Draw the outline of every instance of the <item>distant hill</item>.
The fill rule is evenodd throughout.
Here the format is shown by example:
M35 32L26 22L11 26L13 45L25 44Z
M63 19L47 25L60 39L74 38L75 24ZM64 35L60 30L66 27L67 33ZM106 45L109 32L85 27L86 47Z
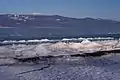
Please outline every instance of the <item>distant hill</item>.
M19 14L21 15L11 14L1 14L0 17L0 36L5 37L23 36L28 37L36 37L41 36L39 37L54 36L77 36L81 35L96 34L101 34L116 33L120 33L120 22L111 20L100 19L88 18L73 18L67 17L56 15L25 15Z

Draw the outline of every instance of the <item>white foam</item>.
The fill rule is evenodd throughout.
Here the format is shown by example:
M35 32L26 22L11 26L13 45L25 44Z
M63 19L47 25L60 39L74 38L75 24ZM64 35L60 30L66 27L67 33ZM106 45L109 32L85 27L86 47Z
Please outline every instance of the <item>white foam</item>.
M20 40L20 41L18 41L19 43L25 43L26 42L25 40ZM16 41L17 42L17 41Z
M48 42L53 40L46 39L42 39L40 40L36 39L34 40L18 40L20 41L12 40L7 40L0 42L1 43L5 44L10 43L24 43L37 42Z
M28 40L25 42L40 42L40 40Z
M89 51L93 51L100 50L102 46L101 44L94 42L90 42L89 40L85 40L80 43L76 43L72 42L71 43L59 42L55 44L53 44L49 47L51 47L51 49L58 50L67 51L65 50L69 51L68 50L72 52L73 51L77 51L77 53L80 51L86 52Z
M75 40L79 40L76 38L63 38L62 41L68 41Z
M87 39L85 39L80 43L85 44L91 43L92 42Z
M51 41L48 39L42 39L39 41L44 42Z
M103 39L104 40L113 40L115 38L108 37L104 38L100 37L96 38L85 38L79 37L81 38L64 38L60 40L61 39L55 40L44 39L38 40L40 39L28 40L18 40L20 41L14 40L9 40L1 41L0 43L6 44L9 43L25 43L36 42L40 43L38 42L45 42L58 41L79 41L83 40L82 43L84 42L84 43L90 40L95 40L93 39L99 40Z
M6 40L0 43L14 43L18 41L12 40L8 40L10 41Z
M66 55L73 54L78 54L78 53L80 54L86 52L91 52L103 50L109 50L113 49L118 48L120 49L120 42L115 40L99 41L90 41L87 39L85 39L81 42L70 42L68 43L64 42L48 43L39 43L35 45L30 44L32 45L26 44L28 45L22 44L16 44L12 45L0 46L0 57L1 55L10 56L18 56L25 57L40 56L55 55L59 55L63 54L61 55L65 54L64 55L68 54ZM41 40L32 40L34 41L29 41L31 42L36 41L34 42L38 41L38 42ZM22 40L19 42L25 42L24 40L22 41ZM5 42L7 42L6 40ZM13 40L12 42L14 42Z
M17 44L2 46L0 46L0 61L1 65L3 63L7 63L7 64L16 62L10 57L17 57L26 58L40 56L46 56L51 55L55 56L62 55L80 54L98 51L105 50L112 50L118 48L116 49L120 49L120 42L115 40L99 41L90 41L86 39L85 39L81 42L64 42L48 43L39 43L35 45L23 44ZM9 58L7 59L3 60L5 59L3 58ZM21 42L25 42L23 41L25 40L21 41ZM38 41L40 41L39 39Z
M72 39L63 38L62 40L65 41L72 40Z
M94 38L87 38L85 39L94 40L92 39L101 40L114 40L114 38L110 37L96 37Z

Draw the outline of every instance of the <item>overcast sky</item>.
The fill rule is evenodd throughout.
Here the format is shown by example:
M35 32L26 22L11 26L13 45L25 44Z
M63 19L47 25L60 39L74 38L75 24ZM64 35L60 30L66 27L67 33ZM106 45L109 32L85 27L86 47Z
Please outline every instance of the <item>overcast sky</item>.
M79 18L88 17L99 18L112 19L116 20L120 20L120 0L0 0L0 13L22 13L20 12L25 13L33 13L50 14L54 14L58 15L74 17Z

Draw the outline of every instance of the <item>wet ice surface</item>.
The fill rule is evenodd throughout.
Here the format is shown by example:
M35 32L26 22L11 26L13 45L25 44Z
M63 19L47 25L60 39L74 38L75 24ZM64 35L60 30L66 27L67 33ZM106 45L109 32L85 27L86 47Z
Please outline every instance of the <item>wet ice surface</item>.
M15 61L12 57L30 58L31 57L41 56L56 55L54 56L61 55L80 54L84 53L85 52L91 52L103 50L120 49L120 42L118 41L97 41L93 42L86 40L85 40L81 42L74 42L66 43L62 42L52 43L43 43L34 45L18 44L2 46L0 46L0 79L3 80L119 80L120 78L120 55L118 54L111 54L99 57L75 57L65 56L61 58L55 58L43 61L38 61L40 62L36 64L31 62L19 63ZM48 66L47 68L48 64L50 64L49 68ZM24 72L28 71L28 73L25 73ZM8 64L6 65L1 65L3 64ZM41 69L39 70L34 70L36 69ZM14 65L9 65L9 64L13 64ZM46 68L42 68L44 67L46 67ZM21 74L22 72L23 72L23 74Z
M110 56L106 56L93 58L88 57L86 58L77 57L71 58L70 57L66 58L55 59L53 63L51 63L50 67L46 68L45 69L32 72L23 74L18 74L22 72L31 70L36 69L43 68L41 67L47 66L47 62L39 64L25 64L9 66L1 66L0 69L0 78L3 80L119 80L120 78L120 55L114 55ZM19 75L16 75L17 74Z

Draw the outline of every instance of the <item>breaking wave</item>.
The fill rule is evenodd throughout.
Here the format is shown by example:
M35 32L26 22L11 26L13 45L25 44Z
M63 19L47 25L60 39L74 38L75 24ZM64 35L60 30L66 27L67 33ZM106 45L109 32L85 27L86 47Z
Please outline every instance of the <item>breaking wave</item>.
M73 38L69 39L65 38L61 40L51 40L47 39L35 40L28 40L12 41L1 41L0 44L1 44L0 49L0 63L12 63L16 61L12 58L27 58L43 56L57 56L64 55L66 56L78 54L90 53L92 54L93 52L100 51L105 51L117 49L120 49L120 42L119 42L120 40L115 40L112 38ZM34 44L35 43L37 44Z
M91 41L104 40L114 40L114 38L110 37L103 37L89 38L85 38L79 37L81 38L70 38L56 39L57 40L53 39L53 40L48 39L44 39L38 40L40 39L28 40L8 40L0 41L0 44L18 44L31 43L36 43L49 42L61 42L59 41L64 42L69 41L73 42L71 41L76 42L74 41L79 42L80 42L86 39Z
M61 41L57 41L53 43L49 42L53 40L43 39L45 40L32 40L24 41L26 40L16 41L4 41L0 43L12 43L12 45L10 45L0 46L0 53L4 53L6 54L8 53L9 55L14 53L16 55L32 55L30 56L35 55L47 55L52 54L50 55L55 54L55 55L60 54L69 54L73 53L72 54L76 53L91 52L103 50L108 50L116 48L119 48L120 45L119 40L112 40L96 41L91 41L88 39L80 39L80 42L74 42L74 41L72 38L73 42L70 42L66 39L62 39ZM29 42L27 43L32 42L41 42L36 44L35 45L33 44L14 44L17 43L26 43ZM47 42L45 43L40 43L42 42Z

